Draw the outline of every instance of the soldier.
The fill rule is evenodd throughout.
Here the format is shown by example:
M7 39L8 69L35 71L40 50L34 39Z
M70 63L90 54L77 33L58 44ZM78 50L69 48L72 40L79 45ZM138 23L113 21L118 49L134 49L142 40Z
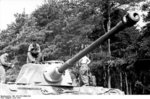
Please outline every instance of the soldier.
M6 75L4 67L13 67L14 65L13 64L8 62L8 53L5 53L1 55L0 58L0 83L5 83L6 79Z
M29 45L27 56L27 63L39 63L41 60L41 51L40 46L37 42L36 44L36 39L34 38L32 38L32 44Z
M89 80L90 71L88 65L91 61L87 56L85 56L80 59L78 65L79 63L79 73L80 85L82 85L89 86L90 82L89 83L90 79Z

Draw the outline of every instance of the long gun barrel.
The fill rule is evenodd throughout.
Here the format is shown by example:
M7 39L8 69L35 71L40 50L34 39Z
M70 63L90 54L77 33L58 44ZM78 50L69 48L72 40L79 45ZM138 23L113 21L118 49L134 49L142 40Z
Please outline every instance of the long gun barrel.
M138 22L140 18L138 14L136 13L127 13L119 23L109 31L99 38L94 42L84 49L77 54L73 57L67 61L61 66L51 73L49 73L49 77L50 75L51 79L54 79L54 81L57 81L58 78L60 81L61 75L67 68L68 68L72 66L73 66L73 64L79 60L84 56L93 50L97 47L103 42L116 33L117 33L122 30L128 27L130 27L134 25Z
M121 21L114 27L109 31L102 36L94 42L88 46L88 47L84 49L73 57L67 61L57 70L61 73L77 61L88 53L94 49L99 45L106 40L112 35L126 28L127 27L133 26L135 23L139 21L139 15L136 13L128 13L128 14L124 16L122 21Z

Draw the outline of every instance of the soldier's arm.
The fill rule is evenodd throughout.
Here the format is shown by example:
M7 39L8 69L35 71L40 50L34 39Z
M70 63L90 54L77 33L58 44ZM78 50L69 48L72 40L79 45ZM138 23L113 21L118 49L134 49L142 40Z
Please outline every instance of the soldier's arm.
M38 49L39 54L41 51L40 45L38 44L37 43Z
M5 57L1 57L1 62L3 66L11 67L12 64L8 62L7 61Z
M89 64L91 61L87 56L87 63Z
M33 47L32 48L32 44L30 44L28 48L28 52L30 52Z
M32 62L36 61L35 60L32 56L30 52L28 52L27 57L28 55L28 59Z
M78 62L79 68L81 64L83 59L81 58Z

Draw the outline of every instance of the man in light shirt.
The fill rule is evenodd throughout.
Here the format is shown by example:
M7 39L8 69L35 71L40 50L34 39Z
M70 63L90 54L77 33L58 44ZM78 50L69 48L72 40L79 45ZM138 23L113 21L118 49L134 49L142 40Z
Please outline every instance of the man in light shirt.
M36 44L36 39L34 38L33 37L32 42L29 46L27 56L27 63L39 63L41 60L41 51L40 46L37 42Z
M90 70L88 66L90 64L91 60L86 56L85 56L81 58L78 63L79 67L79 73L80 85L83 86L81 85L88 86L89 86L90 82L89 76L90 74Z
M14 65L13 64L8 62L8 53L5 53L1 55L0 58L0 83L5 83L6 79L6 74L4 66L5 67L13 67Z

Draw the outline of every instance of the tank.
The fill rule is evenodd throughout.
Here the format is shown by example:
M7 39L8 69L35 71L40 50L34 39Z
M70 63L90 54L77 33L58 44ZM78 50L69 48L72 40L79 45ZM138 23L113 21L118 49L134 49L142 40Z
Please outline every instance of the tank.
M77 94L75 95L84 94L90 95L114 94L119 94L123 95L125 93L121 91L122 90L111 88L105 88L97 86L81 86L83 87L74 86L72 83L72 81L68 68L72 67L77 61L99 46L99 45L105 41L110 37L116 33L117 33L128 27L130 27L134 25L138 22L140 18L138 14L134 12L135 13L127 13L118 24L109 31L95 41L87 47L86 48L82 50L70 59L65 62L64 62L60 60L55 60L47 61L43 64L37 64L31 63L23 65L17 78L15 82L10 82L6 84L0 84L0 95L18 95L26 97L33 95L52 95L71 94Z

